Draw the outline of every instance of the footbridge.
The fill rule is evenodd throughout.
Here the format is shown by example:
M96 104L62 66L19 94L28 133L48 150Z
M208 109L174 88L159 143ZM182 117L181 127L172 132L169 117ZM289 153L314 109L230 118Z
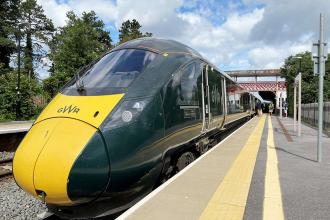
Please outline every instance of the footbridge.
M226 73L230 76L237 82L246 90L252 92L258 93L264 100L271 101L273 102L276 109L279 109L279 101L282 97L282 103L286 102L287 96L287 89L285 79L281 77L281 73L280 69L265 69L263 70L243 70L227 71Z

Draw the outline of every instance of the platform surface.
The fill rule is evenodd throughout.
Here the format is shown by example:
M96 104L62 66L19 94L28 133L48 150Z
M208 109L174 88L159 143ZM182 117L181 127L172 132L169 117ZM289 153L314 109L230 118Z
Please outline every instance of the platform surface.
M293 129L293 120L289 118L279 118L275 116L270 117L265 115L261 117L255 117L180 173L158 188L122 215L117 219L169 219L173 220L180 219L330 219L330 137L323 136L323 156L321 164L316 161L316 142L317 133L315 129L302 125L302 137L297 137Z
M29 130L33 123L33 121L14 121L10 122L4 122L0 123L0 134L15 133L21 132L25 132Z

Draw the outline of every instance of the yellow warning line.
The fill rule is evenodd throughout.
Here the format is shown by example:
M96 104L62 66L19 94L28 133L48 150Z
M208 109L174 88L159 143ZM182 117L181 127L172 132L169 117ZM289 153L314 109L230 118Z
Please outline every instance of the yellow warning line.
M276 153L275 145L274 140L272 123L270 118L268 121L268 128L267 151L267 160L266 167L265 184L265 188L263 206L263 220L280 220L284 219L284 216L282 204L282 198L279 178L278 167L278 161Z
M239 154L233 163L230 169L220 184L200 217L201 220L208 219L242 219L243 217L247 199L258 150L259 149L262 133L265 123L266 117L264 116L260 118L258 123Z

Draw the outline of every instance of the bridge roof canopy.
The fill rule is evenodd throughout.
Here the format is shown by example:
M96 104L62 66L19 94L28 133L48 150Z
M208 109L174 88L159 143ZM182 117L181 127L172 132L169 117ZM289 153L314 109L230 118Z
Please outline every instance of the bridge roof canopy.
M227 74L232 77L247 77L264 76L281 76L281 72L280 69L266 69L264 70L244 70L230 71L226 71Z

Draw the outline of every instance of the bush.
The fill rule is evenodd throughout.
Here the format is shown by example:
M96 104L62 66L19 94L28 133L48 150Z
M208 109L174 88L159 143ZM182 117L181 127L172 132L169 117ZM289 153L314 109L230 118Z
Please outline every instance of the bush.
M38 81L34 79L29 79L26 75L22 74L21 77L20 89L20 93L18 95L17 86L17 72L14 71L7 73L0 76L0 121L12 120L16 119L16 107L19 98L21 101L20 116L19 120L27 120L33 118L40 113L40 108L36 106L33 102L33 98L42 93L41 92L41 87Z

